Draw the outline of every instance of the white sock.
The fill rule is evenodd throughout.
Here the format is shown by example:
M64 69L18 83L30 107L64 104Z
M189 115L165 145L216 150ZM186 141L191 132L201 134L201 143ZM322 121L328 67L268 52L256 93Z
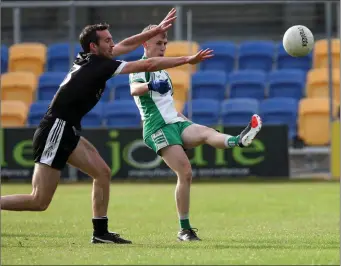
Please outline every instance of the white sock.
M179 214L179 219L182 220L189 219L189 214L188 213L186 214Z
M107 216L102 216L100 217L93 217L93 219L108 219Z

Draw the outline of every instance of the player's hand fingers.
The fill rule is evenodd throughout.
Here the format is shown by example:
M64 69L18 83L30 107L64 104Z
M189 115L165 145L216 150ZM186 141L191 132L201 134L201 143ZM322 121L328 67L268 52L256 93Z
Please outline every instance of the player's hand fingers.
M172 24L167 24L169 25L163 26L163 29L161 30L166 31L173 26L172 25Z
M177 16L173 17L172 17L162 22L164 23L161 24L165 25L163 24L168 24L176 20Z
M213 54L209 54L211 55L206 55L201 58L205 59L211 58L215 55Z
M203 55L208 55L213 53L213 50L208 50L204 52Z
M207 54L210 50L211 49L207 48L203 51L203 54Z
M176 9L174 8L172 8L171 11L170 10L164 20L168 19L170 17L175 15L176 11Z

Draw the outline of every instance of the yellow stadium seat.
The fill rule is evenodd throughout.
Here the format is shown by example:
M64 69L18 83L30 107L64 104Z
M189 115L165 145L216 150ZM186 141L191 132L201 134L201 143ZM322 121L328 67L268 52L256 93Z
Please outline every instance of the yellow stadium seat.
M47 48L45 44L39 43L21 43L12 45L9 49L9 71L26 71L33 72L37 76L43 73L45 65L46 59L46 54Z
M329 98L305 98L300 101L299 106L298 131L300 138L308 145L327 145L329 142L329 119ZM338 107L338 103L334 102L333 107L333 115L336 116Z
M176 100L174 102L175 108L177 111L178 112L182 113L184 108L185 103L184 101Z
M329 79L328 74L328 69L326 68L321 68L319 69L312 69L308 72L307 76L306 89L306 94L308 98L312 98L329 97L329 88L328 83ZM333 99L339 101L340 95L340 69L333 69Z
M175 101L185 102L187 99L187 95L189 86L190 74L187 72L177 69L168 69L167 71L171 79L174 91L174 95L173 96Z
M199 45L197 42L179 41L172 41L167 44L167 48L166 51L165 56L170 57L178 57L192 55L196 54L199 50ZM185 65L179 66L175 68L180 70L189 71L189 65L187 64ZM196 71L196 65L191 65L191 69L192 73Z
M1 100L18 100L23 102L27 105L29 105L33 102L35 98L35 94L37 86L37 78L34 73L28 72L9 72L1 75Z
M24 103L20 101L2 101L1 104L1 125L4 127L20 127L25 126L28 113L28 106Z
M322 39L324 40L319 40L315 42L314 48L313 61L313 67L316 68L324 68L328 67L328 40L326 39ZM340 39L333 39L331 40L332 52L332 62L333 68L340 68Z

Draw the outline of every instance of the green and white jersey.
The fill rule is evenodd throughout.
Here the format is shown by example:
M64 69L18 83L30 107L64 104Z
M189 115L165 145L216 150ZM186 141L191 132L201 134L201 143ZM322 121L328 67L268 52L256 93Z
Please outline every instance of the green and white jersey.
M173 89L171 80L169 74L164 70L160 70L162 71L150 72L131 73L129 76L129 83L137 82L144 83L148 82L152 80L163 80L167 79L171 86L171 90L166 93L162 95L159 93L154 91L150 91L145 94L141 96L134 96L135 102L139 110L143 124L143 137L144 139L148 137L167 124L170 124L182 121L186 121L183 118L178 116L178 113L174 105L173 96ZM146 57L141 58L146 60Z

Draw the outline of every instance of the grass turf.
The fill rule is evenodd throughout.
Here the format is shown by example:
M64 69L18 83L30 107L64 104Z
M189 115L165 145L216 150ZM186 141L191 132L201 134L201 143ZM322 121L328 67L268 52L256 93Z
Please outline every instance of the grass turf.
M175 240L178 229L178 223L173 196L174 184L111 184L111 199L109 207L109 219L110 229L133 241L132 245L121 246L108 244L102 245L93 245L89 243L92 231L90 202L91 185L60 185L49 209L41 213L19 212L1 212L1 264L102 264L249 264L309 264L340 265L339 214L339 183L310 183L246 184L194 184L192 188L190 219L193 227L199 228L198 234L204 241L195 243L180 243ZM13 193L30 193L31 189L29 185L18 185L2 184L2 195Z

